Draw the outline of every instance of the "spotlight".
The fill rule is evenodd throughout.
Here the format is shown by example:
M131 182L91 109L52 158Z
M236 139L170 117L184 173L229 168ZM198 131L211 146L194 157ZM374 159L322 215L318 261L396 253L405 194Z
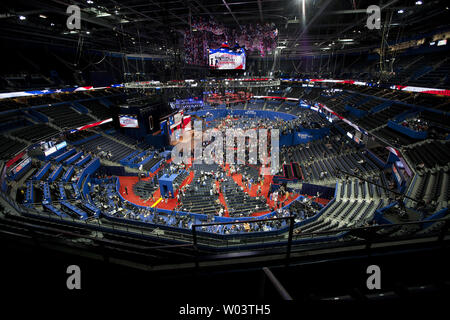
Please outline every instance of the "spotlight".
M398 11L399 15L400 14L404 13L404 11L405 10L401 9L399 10Z
M416 1L415 4L418 5L422 5L423 3L423 2L419 0L420 1Z
M20 17L19 15L19 19L22 20L26 20L26 17L21 15Z

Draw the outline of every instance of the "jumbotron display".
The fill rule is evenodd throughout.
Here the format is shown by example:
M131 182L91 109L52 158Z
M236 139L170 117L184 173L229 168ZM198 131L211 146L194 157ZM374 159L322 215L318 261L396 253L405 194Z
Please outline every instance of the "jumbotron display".
M245 52L243 48L241 48L234 50L224 47L216 49L209 49L209 67L220 70L245 70L245 65L246 59Z
M134 115L119 115L119 117L120 127L125 128L139 128L139 125L137 117Z

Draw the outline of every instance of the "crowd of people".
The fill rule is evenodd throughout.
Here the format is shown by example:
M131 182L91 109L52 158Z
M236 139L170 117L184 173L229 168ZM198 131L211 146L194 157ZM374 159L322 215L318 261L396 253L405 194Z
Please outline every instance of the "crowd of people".
M203 220L190 214L180 213L174 209L170 212L161 212L154 208L149 207L145 208L136 206L125 200L122 200L116 193L112 192L115 188L115 184L112 180L107 184L95 185L95 193L92 194L92 198L95 204L111 217L140 221L156 225L176 227L184 229L191 229L193 224L198 224L208 222L217 222L217 216L211 215ZM259 220L258 216L253 218L242 223L235 219L235 224L226 225L222 226L218 225L201 227L199 231L224 234L231 234L251 232L260 232L277 230L287 226L286 220L274 220L262 222L255 222L251 220ZM288 217L296 213L296 209L284 208L279 207L269 218L279 218ZM300 218L295 220L300 222Z
M281 185L279 189L275 190L269 190L268 196L269 200L273 201L274 204L272 208L274 210L279 209L284 207L286 203L286 201L291 200L294 195L294 193L289 191L284 183L283 185Z
M410 119L405 119L405 120L401 122L401 125L417 132L427 131L429 128L428 122L424 120L419 118L412 118Z
M92 196L94 203L110 216L113 217L139 221L156 225L175 227L185 229L191 229L193 224L221 222L218 218L222 216L221 214L213 215L208 215L204 218L186 213L179 212L178 207L169 212L162 212L155 208L147 207L145 208L136 206L126 200L122 200L117 193L114 192L115 187L115 183L114 179L106 179L104 183L94 185L94 192ZM296 223L300 222L315 215L322 207L315 202L315 197L311 198L306 198L292 202L290 206L285 206L281 199L289 198L289 193L285 187L281 185L281 188L270 193L272 200L278 200L281 205L273 208L273 212L268 218L285 218L293 216ZM264 232L278 230L288 226L288 221L283 219L260 222L252 221L260 219L259 217L253 217L252 219L244 221L234 220L235 224L224 225L202 226L197 230L212 233L225 234L232 234L254 232ZM200 174L196 180L192 184L180 189L182 196L191 189L193 190L200 185L206 185L208 181L220 181L227 178L218 171L214 172L205 171ZM218 189L214 187L215 183L210 184L212 192L217 193Z

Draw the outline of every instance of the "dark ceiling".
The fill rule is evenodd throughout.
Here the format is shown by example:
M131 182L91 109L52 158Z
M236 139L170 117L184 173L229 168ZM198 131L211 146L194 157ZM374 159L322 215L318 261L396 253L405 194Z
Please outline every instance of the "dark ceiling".
M86 48L133 53L164 54L182 52L183 32L190 28L191 19L197 17L210 18L230 28L239 29L249 24L264 23L275 23L279 32L278 44L282 55L292 56L341 51L351 52L380 46L383 32L389 42L414 35L448 28L450 14L446 1L431 1L423 0L421 5L416 4L417 1L387 0L380 1L368 0L305 0L305 11L303 11L303 0L168 0L164 1L148 0L99 0L85 1L45 0L39 1L17 0L15 1L2 1L0 8L0 35L4 47L16 42L24 43L29 42L59 45L72 47L79 45L81 40ZM66 7L76 3L82 10L82 30L78 33L70 33L66 26ZM380 5L383 30L368 30L365 26L367 18L366 8L373 4ZM353 42L343 42L342 39L353 39Z

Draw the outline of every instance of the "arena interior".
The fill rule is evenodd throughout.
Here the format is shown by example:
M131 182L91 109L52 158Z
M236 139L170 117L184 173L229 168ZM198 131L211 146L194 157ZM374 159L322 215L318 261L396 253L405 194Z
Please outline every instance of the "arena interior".
M154 0L32 1L18 0L1 4L0 32L3 54L0 76L0 227L3 281L10 292L48 287L53 293L72 294L77 290L95 300L100 292L118 297L117 303L131 302L142 288L151 306L158 306L160 300L174 304L164 319L182 315L175 303L247 303L258 301L272 307L272 314L313 304L423 302L448 296L450 281L448 269L450 172L450 108L449 3L445 1L361 0ZM69 264L80 267L82 289L65 287ZM258 157L249 150L258 139ZM381 286L370 276L381 272ZM225 148L230 131L238 132ZM288 304L274 305L279 300L294 300ZM209 151L214 161L205 160ZM36 273L28 274L31 265Z

